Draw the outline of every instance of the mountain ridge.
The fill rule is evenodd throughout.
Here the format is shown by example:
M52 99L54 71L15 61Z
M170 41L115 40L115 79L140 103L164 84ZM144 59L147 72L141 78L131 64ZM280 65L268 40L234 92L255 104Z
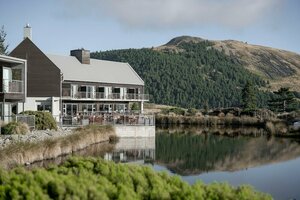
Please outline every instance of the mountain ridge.
M173 39L163 45L158 47L135 49L126 49L98 52L91 52L91 58L123 62L129 63L145 82L145 93L151 94L151 102L168 105L177 106L188 108L202 108L239 107L243 105L242 96L242 90L249 81L254 84L258 107L265 107L268 105L268 101L274 97L273 91L277 90L282 87L290 87L298 96L300 93L300 56L294 53L267 47L252 45L237 41L231 40L222 41L206 40L202 38L187 36L180 36Z
M261 77L270 83L269 88L271 90L277 90L281 87L287 87L299 92L300 90L300 55L294 52L260 45L249 44L245 42L234 40L208 40L201 38L189 36L180 36L172 39L167 43L163 45L153 48L157 51L177 53L185 51L180 47L180 44L185 43L200 43L206 41L210 42L213 44L211 47L219 51L223 51L227 55L236 57L242 64L246 69L255 74Z

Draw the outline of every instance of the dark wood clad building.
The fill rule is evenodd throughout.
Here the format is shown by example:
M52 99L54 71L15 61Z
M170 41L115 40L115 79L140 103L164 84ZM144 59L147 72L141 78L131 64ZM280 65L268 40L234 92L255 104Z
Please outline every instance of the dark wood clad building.
M95 115L104 112L129 112L133 103L138 104L141 111L143 110L143 102L149 100L149 96L144 93L144 82L128 63L115 62L93 59L90 58L90 51L83 49L78 49L70 51L70 56L61 56L45 54L27 37L25 38L9 55L27 60L27 94L24 106L24 110L45 110L50 111L57 120L61 119L61 116L88 115Z
M27 97L60 97L60 69L40 50L29 38L25 38L10 54L10 56L26 59L28 68L27 71Z

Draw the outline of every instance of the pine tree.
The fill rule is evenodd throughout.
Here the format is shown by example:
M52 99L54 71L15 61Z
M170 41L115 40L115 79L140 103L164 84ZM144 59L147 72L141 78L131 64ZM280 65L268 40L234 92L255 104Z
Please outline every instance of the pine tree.
M0 54L4 54L6 55L8 54L7 49L8 49L8 45L5 44L6 35L7 35L4 29L4 26L2 26L0 32Z
M293 111L297 109L297 102L295 96L292 91L289 90L289 88L281 88L277 91L273 92L275 95L275 97L271 100L270 100L268 105L269 105L270 110L280 113L283 112L288 112Z
M243 107L245 111L249 111L254 110L257 108L257 101L255 91L255 89L252 83L248 81L242 91L242 97Z

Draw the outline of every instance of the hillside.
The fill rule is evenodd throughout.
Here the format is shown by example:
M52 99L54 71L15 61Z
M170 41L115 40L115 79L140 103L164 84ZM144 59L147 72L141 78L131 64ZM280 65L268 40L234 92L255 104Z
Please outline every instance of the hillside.
M91 53L91 57L99 59L128 62L145 81L145 91L152 96L151 101L156 103L176 106L201 108L208 107L218 107L241 106L241 90L245 85L247 81L251 81L257 87L256 91L258 102L260 106L265 106L271 95L270 90L285 86L289 86L296 91L300 91L299 84L300 56L290 52L252 45L236 41L210 41L200 38L185 36L171 39L167 44L154 48L130 49L116 50Z
M251 72L261 77L265 80L269 82L269 90L277 90L281 87L288 87L296 91L300 92L300 55L295 53L283 50L262 46L256 45L252 45L245 42L230 40L218 41L214 40L209 42L212 42L212 47L222 52L231 57L237 58L244 67ZM201 38L186 36L182 36L173 39L166 44L156 48L155 49L159 51L167 51L180 52L185 51L180 48L180 44L187 42L190 43L200 43L206 40Z

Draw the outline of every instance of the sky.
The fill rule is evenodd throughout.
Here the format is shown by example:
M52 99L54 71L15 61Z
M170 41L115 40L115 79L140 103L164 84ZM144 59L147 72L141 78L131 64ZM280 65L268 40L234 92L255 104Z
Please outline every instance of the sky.
M294 0L50 0L46 1L38 0L0 0L0 26L4 26L7 35L6 42L9 46L9 51L13 50L23 39L23 27L28 23L32 28L32 40L43 52L61 55L68 55L71 49L84 48L93 51L101 51L117 49L152 47L163 45L176 36L188 35L211 40L220 40L233 39L249 43L273 47L300 53L300 0Z

